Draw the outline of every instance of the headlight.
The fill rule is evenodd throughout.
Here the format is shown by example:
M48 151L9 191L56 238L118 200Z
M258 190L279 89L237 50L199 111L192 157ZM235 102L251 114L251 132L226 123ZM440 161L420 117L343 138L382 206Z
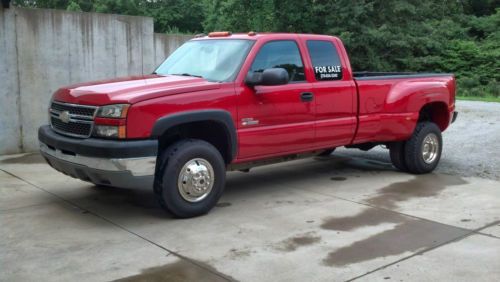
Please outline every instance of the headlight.
M129 104L118 104L114 105L110 105L104 106L99 107L97 114L98 117L111 118L125 118L127 115Z
M126 130L125 126L120 126L100 125L95 125L94 130L94 136L102 137L107 138L125 138L126 136Z
M125 118L127 117L128 110L130 106L129 104L116 104L114 105L108 105L99 107L96 115L94 128L93 132L93 136L107 138L117 138L122 139L126 138L126 122Z

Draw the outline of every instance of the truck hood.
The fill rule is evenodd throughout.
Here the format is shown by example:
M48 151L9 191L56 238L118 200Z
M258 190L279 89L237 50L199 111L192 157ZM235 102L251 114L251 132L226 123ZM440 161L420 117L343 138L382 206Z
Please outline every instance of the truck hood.
M61 88L54 93L53 99L57 101L76 104L95 105L100 105L126 103L134 104L138 102L163 96L221 88L218 82L210 82L204 79L194 77L167 75L169 76L151 75L145 76L136 76L126 77L109 80L91 82L67 86Z

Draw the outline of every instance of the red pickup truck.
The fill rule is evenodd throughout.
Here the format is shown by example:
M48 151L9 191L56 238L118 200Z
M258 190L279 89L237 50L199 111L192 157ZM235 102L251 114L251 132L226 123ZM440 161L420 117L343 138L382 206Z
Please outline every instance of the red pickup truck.
M309 156L330 154L337 146L367 150L377 145L384 145L389 149L392 162L399 170L415 174L428 173L436 167L440 159L443 144L441 134L455 119L455 80L453 74L413 73L353 73L346 50L339 38L323 35L299 34L232 34L227 31L198 36L180 47L160 65L153 74L80 84L61 88L54 93L49 108L50 124L39 128L40 149L48 164L62 173L99 185L122 187L152 187L162 207L177 217L191 217L206 213L216 204L224 189L226 171L237 170L245 171L254 166Z

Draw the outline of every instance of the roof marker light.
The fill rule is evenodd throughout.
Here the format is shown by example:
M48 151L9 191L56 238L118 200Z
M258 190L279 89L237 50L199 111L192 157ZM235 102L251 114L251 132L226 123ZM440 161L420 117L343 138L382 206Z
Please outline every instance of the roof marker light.
M231 32L227 31L222 31L218 32L210 32L208 35L208 37L226 37L231 35Z

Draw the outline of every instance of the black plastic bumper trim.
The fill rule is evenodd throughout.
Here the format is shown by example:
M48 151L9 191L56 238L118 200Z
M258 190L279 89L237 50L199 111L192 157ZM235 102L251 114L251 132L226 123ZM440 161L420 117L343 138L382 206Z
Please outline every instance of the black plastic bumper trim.
M60 150L72 153L91 157L110 158L129 158L155 156L157 155L158 145L158 140L107 140L92 138L82 139L63 136L55 132L47 125L40 127L38 131L38 138L40 142Z

